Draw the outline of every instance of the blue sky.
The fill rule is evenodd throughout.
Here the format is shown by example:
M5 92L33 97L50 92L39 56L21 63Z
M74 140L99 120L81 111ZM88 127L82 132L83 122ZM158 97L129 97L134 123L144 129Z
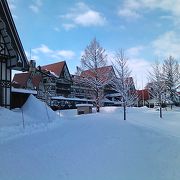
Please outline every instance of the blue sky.
M112 1L108 0L87 0L85 1L71 0L8 0L19 34L28 58L30 58L30 51L31 53L31 59L35 59L37 61L37 65L42 65L56 62L66 60L71 73L74 73L77 65L80 65L80 58L84 49L94 37L100 42L101 46L105 48L109 58L109 63L111 63L114 52L120 48L124 49L129 60L129 65L132 70L132 74L138 82L138 88L140 88L143 80L143 83L147 82L146 77L147 71L155 60L159 59L160 61L170 55L174 56L179 61L180 53L180 0L116 0Z

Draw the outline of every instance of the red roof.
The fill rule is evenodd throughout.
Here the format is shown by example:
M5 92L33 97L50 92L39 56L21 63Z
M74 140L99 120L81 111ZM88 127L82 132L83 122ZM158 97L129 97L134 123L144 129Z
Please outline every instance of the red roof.
M23 88L27 88L27 83L30 78L31 73L29 72L25 73L23 73L15 74L12 82L13 87ZM34 89L35 87L38 88L39 86L40 81L41 83L42 78L43 77L39 74L36 74L32 76L32 82Z
M27 82L30 76L30 74L28 71L27 73L23 73L15 74L13 78L12 84L20 86L18 87L20 88L26 88L27 86Z
M61 61L63 62L59 62L47 65L41 67L42 70L46 70L50 71L54 73L59 77L62 71L65 64L65 61Z
M40 83L42 80L42 75L38 74L34 75L33 75L32 79L32 83L34 87L38 88Z
M101 79L100 80L104 81L104 82L108 80L110 78L110 74L113 70L113 67L111 66L107 66L103 67L97 68L97 72L98 76L100 76ZM89 78L91 77L95 77L95 71L94 73L93 69L91 70L86 70L82 72L80 76Z
M150 95L148 89L145 89L141 90L137 90L137 92L139 100L149 100L150 99Z
M107 66L103 67L97 68L97 73L110 73L113 68L112 66ZM81 73L81 76L86 75L93 75L93 69L91 70L86 70Z

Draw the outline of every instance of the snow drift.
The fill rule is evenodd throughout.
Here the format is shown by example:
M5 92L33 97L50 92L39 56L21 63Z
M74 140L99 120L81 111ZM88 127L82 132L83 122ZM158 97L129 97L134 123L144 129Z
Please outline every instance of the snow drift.
M120 107L103 107L100 113L96 113L78 116L75 110L61 110L59 120L47 125L45 123L28 126L21 132L28 134L1 143L1 135L0 138L0 179L12 180L30 180L34 179L53 180L135 180L179 180L180 178L180 122L180 110L163 112L164 116L163 119L159 118L159 112L152 109L144 108L127 108L127 121L123 121L123 109ZM38 118L47 122L47 118L44 114L44 103L40 102L32 97L30 99L24 107L24 111L25 115L29 114L35 117L34 122ZM38 132L36 129L38 126Z
M44 129L44 127L50 127L54 124L50 123L51 122L57 119L58 118L57 114L53 111L43 102L42 102L36 98L32 95L30 95L28 99L21 109L15 109L11 110L4 108L0 107L0 143L5 141L9 139L13 139L17 137L22 135L31 134L34 132L40 131Z
M11 126L18 126L20 123L20 114L14 112L8 109L1 107L0 108L0 127Z
M30 95L26 102L21 109L15 109L11 110L1 107L0 108L0 129L8 127L21 126L22 126L24 119L24 123L25 127L27 125L43 123L48 123L58 118L58 115L49 107L43 102L36 98L32 95Z
M39 100L32 95L31 94L24 105L23 104L22 111L23 111L25 124L38 123L46 123L51 122L57 118L58 117L54 111L48 106L43 102Z

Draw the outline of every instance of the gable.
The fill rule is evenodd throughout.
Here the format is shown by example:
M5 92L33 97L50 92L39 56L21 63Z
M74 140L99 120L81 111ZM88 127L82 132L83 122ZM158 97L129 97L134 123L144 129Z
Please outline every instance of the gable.
M21 73L15 74L12 81L12 85L14 86L15 85L16 86L17 85L21 88L27 88L27 83L30 78L31 75L30 72L26 72L28 73Z
M61 62L55 63L46 65L41 67L42 70L50 71L51 73L52 74L53 74L58 77L60 77L61 74L64 66L65 65L65 61L63 61Z
M8 63L7 63L10 69L11 68L17 70L28 70L29 64L28 66L28 61L26 56L18 34L9 8L8 5L7 0L0 0L0 35L1 39L0 43L1 49L1 54L3 51L4 55L6 56L0 56L2 57L8 61Z
M61 78L63 78L67 80L71 81L71 75L70 74L67 66L66 63L65 64L61 72L60 77Z
M68 69L67 65L65 61L61 61L63 62L59 62L52 64L46 65L41 67L42 70L50 71L51 74L57 76L58 78L62 78L68 80L68 81L72 81L71 76Z

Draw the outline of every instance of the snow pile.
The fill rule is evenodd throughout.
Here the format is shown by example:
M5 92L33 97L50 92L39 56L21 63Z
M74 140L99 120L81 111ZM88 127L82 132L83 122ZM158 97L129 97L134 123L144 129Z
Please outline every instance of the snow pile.
M55 120L59 118L57 114L44 103L37 99L32 95L30 95L28 99L24 105L21 109L17 109L9 110L5 108L0 107L0 143L5 141L9 139L13 139L22 136L35 133L35 132L39 132L43 131L48 128L49 130L52 127L56 126L56 122ZM54 123L49 123L52 122Z
M67 110L57 110L56 112L59 116L60 114L60 118L62 119L65 119L74 118L75 115L77 115L77 109L71 109Z
M117 111L118 110L120 109L117 107L113 107L109 106L111 107L103 107L99 110L102 112L107 113L112 113Z
M14 112L8 109L1 107L0 108L0 125L1 129L2 127L17 126L20 124L20 118L21 118L20 114Z
M40 123L46 123L51 122L56 119L58 118L58 117L54 111L43 102L39 100L32 95L31 94L24 105L23 105L22 109L24 116L24 120L25 124Z

